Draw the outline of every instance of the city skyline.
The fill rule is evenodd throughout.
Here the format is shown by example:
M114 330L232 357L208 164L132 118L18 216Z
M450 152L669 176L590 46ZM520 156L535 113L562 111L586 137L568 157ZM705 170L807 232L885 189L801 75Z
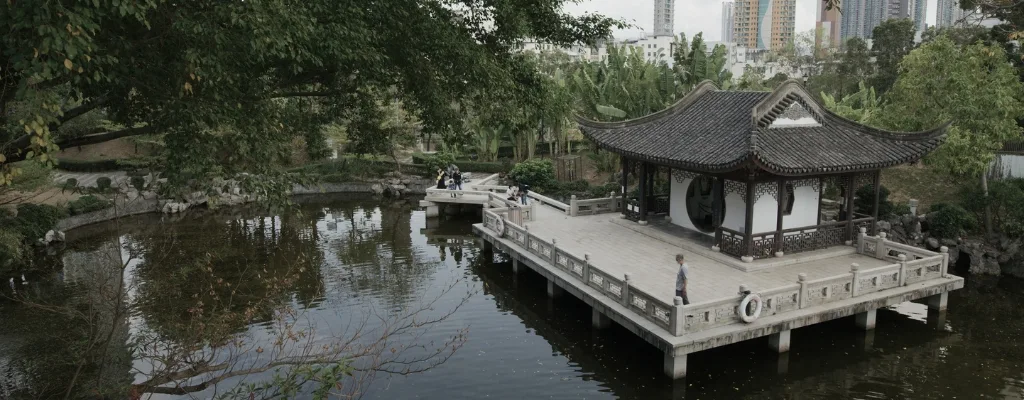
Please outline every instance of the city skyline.
M629 2L618 0L586 0L578 4L566 4L566 11L576 15L587 13L600 13L613 18L621 18L638 27L614 31L615 36L620 38L637 37L645 33L649 34L653 33L654 10L654 0L637 0ZM723 1L686 1L676 0L674 6L674 34L686 33L689 38L701 31L706 41L722 41ZM815 30L817 19L817 0L796 0L796 34ZM937 0L927 0L927 16L925 20L928 26L934 26L936 21Z

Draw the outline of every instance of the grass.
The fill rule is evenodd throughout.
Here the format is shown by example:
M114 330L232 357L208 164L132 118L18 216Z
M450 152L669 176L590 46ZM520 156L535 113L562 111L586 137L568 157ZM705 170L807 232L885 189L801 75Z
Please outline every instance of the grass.
M52 178L53 170L38 163L33 161L23 161L12 164L13 168L19 169L21 173L14 179L9 189L25 192L34 191L52 184Z
M882 185L890 190L889 200L896 204L907 204L910 199L917 199L919 203L919 209L927 210L932 204L941 203L959 203L958 193L962 187L973 184L973 181L965 178L954 177L934 168L920 165L908 165L883 170L881 178Z

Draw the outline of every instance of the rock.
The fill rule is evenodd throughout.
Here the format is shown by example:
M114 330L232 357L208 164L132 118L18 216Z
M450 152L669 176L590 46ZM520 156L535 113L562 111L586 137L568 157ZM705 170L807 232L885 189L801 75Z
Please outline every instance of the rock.
M376 184L371 185L371 190L375 195L379 195L383 194L384 190L384 186L378 183L374 183Z
M907 226L911 226L916 222L915 220L916 218L912 215L905 215L901 217L901 221L903 225Z
M173 214L182 212L186 210L190 207L190 204L185 202L178 202L168 201L162 206L161 211L166 214Z
M933 238L929 238L926 240L926 244L929 250L930 249L937 249L940 247L940 243L938 239Z
M136 189L132 188L125 193L126 198L130 201L134 201L140 197L140 193Z
M1013 258L1013 257L1017 256L1020 250L1020 241L1012 241L1009 245L1005 247L1004 251L1002 253L1009 258Z
M43 240L45 244L51 244L57 242L65 242L65 233L60 231L50 230L44 236Z
M891 230L892 226L890 222L886 221L877 221L876 225L879 231L887 232Z
M958 244L957 240L951 239L941 239L940 243L944 246L951 247L957 246Z
M922 227L920 223L915 221L910 225L911 229L911 233L915 235L918 235L922 233Z

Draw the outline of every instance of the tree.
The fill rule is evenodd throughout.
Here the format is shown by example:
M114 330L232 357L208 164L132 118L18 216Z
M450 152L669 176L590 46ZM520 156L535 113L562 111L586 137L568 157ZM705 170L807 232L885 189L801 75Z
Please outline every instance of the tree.
M825 107L843 117L864 124L868 124L876 113L880 108L880 102L874 89L866 86L862 81L859 85L860 90L857 92L838 99L826 93L820 93Z
M861 90L859 86L874 74L874 66L871 61L867 43L861 38L854 37L847 40L842 49L835 57L825 61L820 74L809 76L807 85L812 93L828 94L834 98L841 98Z
M933 128L935 124L944 121L953 121L946 143L929 159L953 174L963 176L981 177L984 191L987 197L986 171L1003 142L1022 135L1016 120L1024 116L1024 87L1012 66L1006 62L1006 55L1000 47L977 44L961 47L944 35L910 53L903 61L898 79L887 97L887 102L879 116L882 124L890 128L906 131L915 131ZM991 224L986 221L986 231L991 233Z
M673 53L674 69L679 87L678 92L685 93L704 80L710 80L720 87L724 88L731 84L732 73L725 68L728 50L723 44L717 44L709 55L701 33L698 33L688 46L685 34L681 34L675 39L674 48L678 50Z
M398 156L398 151L414 144L421 126L420 121L406 110L402 102L398 100L392 100L396 97L394 93L374 93L369 96L353 114L347 126L348 137L350 142L350 151L357 154L377 154L389 156L400 167Z
M899 65L901 61L914 47L914 40L916 29L914 22L907 18L902 19L888 19L873 29L873 51L876 57L877 74L871 81L871 86L881 93L886 93L896 80L899 74Z
M561 45L589 42L609 36L610 28L622 24L594 14L576 17L560 11L564 0L516 0L487 4L445 0L397 1L311 0L160 2L153 0L127 2L47 2L30 0L5 2L0 19L0 111L0 162L9 177L8 162L28 158L52 164L51 154L60 147L97 143L117 138L150 133L164 133L167 146L167 174L172 185L245 172L272 177L282 176L279 166L290 141L337 119L363 102L360 93L373 88L394 88L402 103L417 114L428 132L449 133L461 118L450 105L481 88L499 89L534 84L537 71L514 52L525 36ZM116 128L79 136L64 135L61 126L94 110L102 110ZM300 107L292 106L297 99L316 103Z
M736 87L741 90L760 91L766 91L770 89L765 85L765 81L763 71L761 68L750 66L748 65L743 74L738 81Z
M584 117L595 120L619 120L644 116L662 110L676 100L680 94L672 72L665 63L655 64L646 62L641 51L624 47L609 47L607 61L603 63L583 63L572 77L571 87L576 96L577 112Z

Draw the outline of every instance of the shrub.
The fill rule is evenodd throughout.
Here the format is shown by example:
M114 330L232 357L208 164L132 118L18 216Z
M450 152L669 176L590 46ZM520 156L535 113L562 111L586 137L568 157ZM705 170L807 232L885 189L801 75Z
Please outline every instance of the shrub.
M974 228L976 219L968 211L958 205L946 204L932 204L932 212L929 216L929 222L930 232L932 236L946 239L953 239L957 238L964 232Z
M70 215L77 215L100 210L105 209L111 206L111 202L105 199L90 195L87 195L73 201L68 204L68 211Z
M68 190L73 190L77 188L78 187L78 183L77 179L73 178L68 178L65 182L63 186L63 189Z
M131 186L140 191L144 190L145 188L145 178L142 176L131 176L130 181Z
M546 159L531 159L519 163L514 166L508 174L509 178L517 182L525 183L540 190L552 188L556 181L554 168L552 162Z
M118 160L110 159L105 160L82 161L76 160L58 160L57 168L63 170L75 172L100 172L121 170L123 167L118 164Z
M112 185L112 180L108 177L103 176L96 179L97 188L101 190L101 191L105 191L110 189Z
M435 172L439 169L447 169L449 165L455 164L456 158L454 154L447 152L439 152L425 157L423 162L431 173Z
M22 261L25 252L23 242L24 237L16 231L8 229L0 229L0 268L6 267L18 262Z
M866 185L857 189L855 193L854 206L855 211L862 214L870 215L874 212L875 196L873 185ZM878 216L881 218L885 218L895 214L894 206L892 202L887 199L891 191L884 186L879 187Z
M17 216L9 220L9 223L4 224L21 234L25 239L30 240L41 238L50 230L54 227L59 220L67 215L66 211L60 208L48 205L40 204L20 204L17 208Z
M985 219L985 210L987 206L991 212L993 226L1005 234L1015 237L1024 234L1024 179L1016 178L989 182L989 194L986 198L979 184L966 186L960 190L960 202L965 210L972 214L977 222Z

